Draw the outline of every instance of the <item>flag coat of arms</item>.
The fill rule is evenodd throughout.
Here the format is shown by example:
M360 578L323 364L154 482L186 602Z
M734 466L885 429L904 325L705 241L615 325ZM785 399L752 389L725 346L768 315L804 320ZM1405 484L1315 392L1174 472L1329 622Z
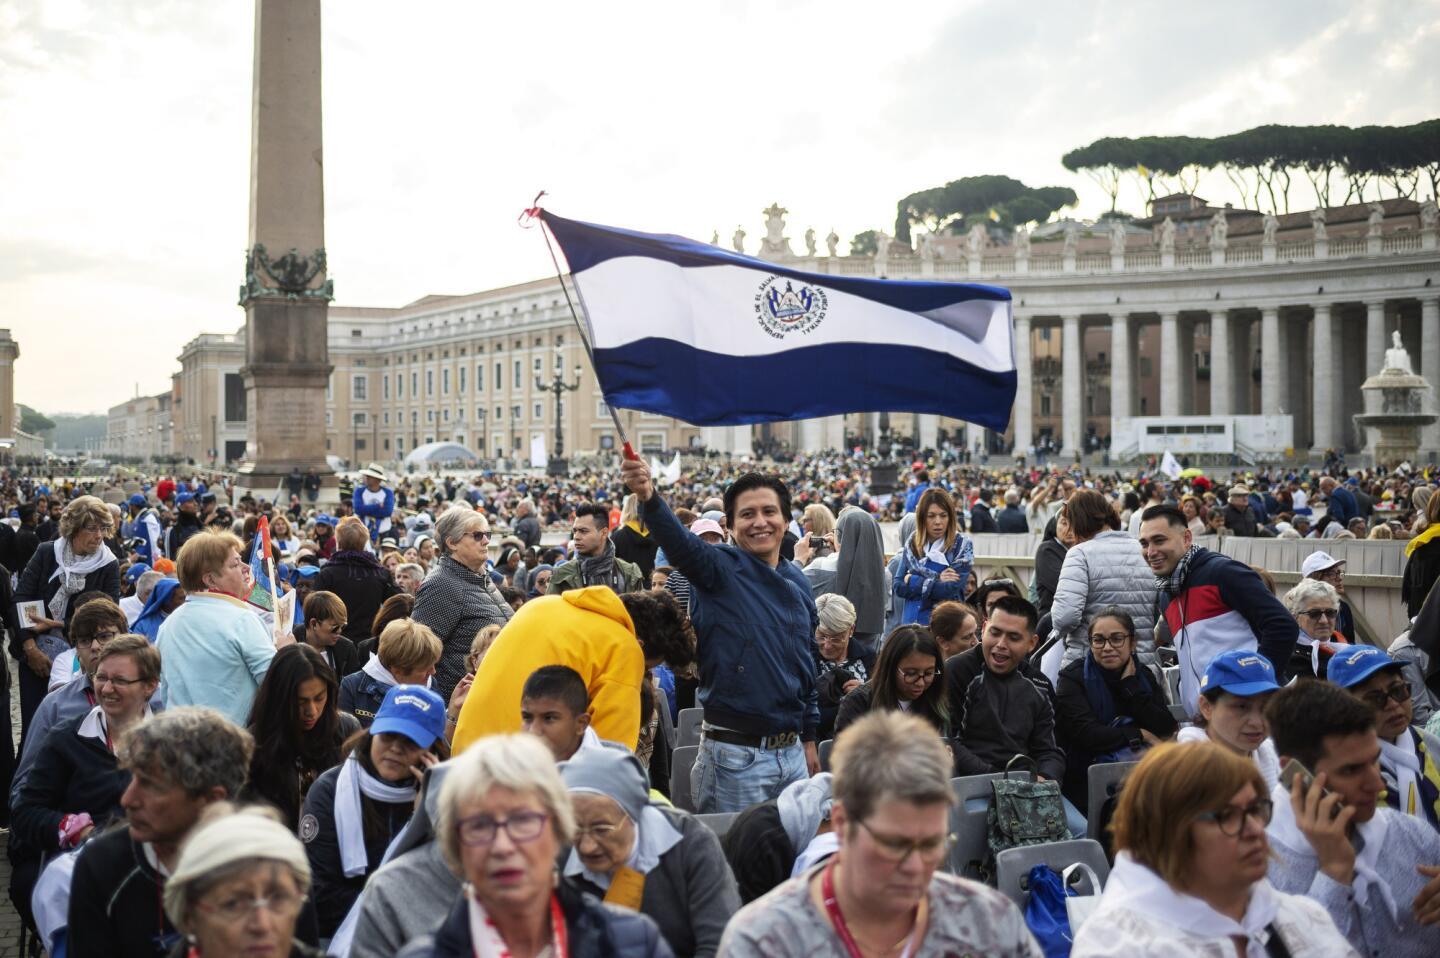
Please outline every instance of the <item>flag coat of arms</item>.
M677 417L695 425L733 425L882 411L940 414L1002 431L1007 428L1017 386L1009 290L975 284L888 280L805 272L672 235L649 234L569 220L541 210L540 216L563 250L583 306L591 350L601 389L609 405Z

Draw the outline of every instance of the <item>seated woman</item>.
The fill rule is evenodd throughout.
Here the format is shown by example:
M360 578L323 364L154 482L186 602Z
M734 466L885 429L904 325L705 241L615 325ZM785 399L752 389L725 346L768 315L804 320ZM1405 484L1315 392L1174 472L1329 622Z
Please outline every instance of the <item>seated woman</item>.
M946 660L975 646L979 640L980 615L973 606L961 601L945 601L933 607L929 629L941 651L942 659Z
M1283 600L1287 610L1293 615L1300 630L1296 646L1289 663L1289 674L1297 678L1326 678L1329 659L1348 642L1336 630L1342 604L1337 590L1327 582L1311 578L1305 578L1287 592Z
M555 883L555 864L560 850L573 840L576 815L550 750L533 735L510 734L485 737L448 764L441 790L437 840L447 866L466 883L465 890L435 934L416 939L399 952L400 958L467 958L511 953L517 955L619 956L623 958L668 958L672 954L650 917L609 908L565 882Z
M1088 770L1091 764L1135 760L1143 749L1175 736L1178 726L1167 707L1161 681L1136 655L1137 641L1133 621L1125 610L1112 606L1101 609L1089 624L1089 650L1084 657L1060 669L1056 691L1057 733L1068 757L1064 793L1082 812L1088 809Z
M1233 650L1213 658L1203 677L1199 702L1200 715L1197 725L1180 730L1178 741L1184 743L1209 741L1254 761L1266 785L1266 794L1278 783L1280 768L1278 756L1270 739L1263 709L1279 686L1275 681L1273 668L1267 659L1253 651Z
M786 785L779 798L751 806L738 814L720 842L739 889L741 901L748 904L820 860L828 852L833 853L835 840L830 820L832 805L832 774L824 772Z
M1266 829L1273 811L1268 791L1256 767L1221 746L1205 744L1192 746L1162 745L1152 750L1129 775L1112 822L1118 855L1094 914L1078 929L1071 958L1131 958L1140 954L1196 958L1222 955L1255 958L1284 954L1336 958L1355 954L1322 906L1304 897L1277 892L1266 877L1271 855Z
M307 794L299 829L313 873L312 895L321 939L332 937L360 893L368 876L378 868L388 847L409 820L426 770L449 755L445 740L445 705L437 693L418 685L396 685L389 690L369 729L352 736L345 744L346 761L322 774Z
M378 652L371 655L358 671L341 680L339 688L339 709L353 715L363 727L368 727L390 689L400 685L417 685L429 687L443 649L442 643L431 629L408 618L391 621L381 634Z
M948 718L944 681L943 660L938 646L927 628L916 625L905 625L895 630L884 643L871 679L848 694L840 703L835 725L835 738L848 726L870 711L902 710L923 718L943 736L948 736Z
M637 758L615 747L583 749L558 767L575 810L576 837L562 870L565 880L584 892L653 918L675 956L714 957L726 924L741 905L736 883L714 833L690 814L673 808L650 804L645 772Z
M817 648L817 694L820 711L819 740L832 738L838 706L844 697L872 677L876 655L860 643L852 641L855 629L856 613L853 605L844 596L832 593L819 596L815 601L818 617L818 624L815 635Z
M257 692L247 725L255 741L249 780L245 793L247 800L267 802L280 811L283 820L293 831L298 827L301 810L308 791L320 774L340 763L342 743L361 728L356 718L338 709L338 684L334 672L317 651L306 644L294 644L277 652Z
M157 640L160 626L186 599L186 595L178 580L170 577L163 577L153 587L146 603L131 627L132 633L143 635L153 643Z
M248 958L257 954L282 958L321 958L322 952L294 938L309 886L310 870L303 847L293 834L275 819L273 810L255 807L236 812L217 806L184 843L175 870L164 884L163 898L166 914L185 939L172 954L208 958Z
M916 509L916 528L912 538L902 544L900 568L892 584L893 593L905 600L902 623L928 624L932 608L938 602L963 598L973 560L973 543L960 532L954 501L945 490L932 486L922 493Z

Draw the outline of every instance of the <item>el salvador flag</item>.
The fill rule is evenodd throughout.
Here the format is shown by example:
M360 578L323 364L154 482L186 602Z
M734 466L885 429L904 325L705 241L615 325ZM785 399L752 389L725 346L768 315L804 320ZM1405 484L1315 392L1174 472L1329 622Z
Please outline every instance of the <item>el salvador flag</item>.
M1005 431L1016 391L1010 291L976 284L884 280L804 272L673 235L649 234L569 220L541 210L541 216L563 249L585 310L597 376L609 405L673 416L697 425L732 425L813 418L846 413L887 411L938 414Z

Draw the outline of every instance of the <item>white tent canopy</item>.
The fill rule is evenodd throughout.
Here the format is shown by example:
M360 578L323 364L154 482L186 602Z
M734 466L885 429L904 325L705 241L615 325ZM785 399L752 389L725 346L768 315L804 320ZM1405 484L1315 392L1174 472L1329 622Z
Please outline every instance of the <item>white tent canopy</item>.
M422 466L426 465L459 462L475 463L479 457L465 446L452 442L433 442L417 446L404 459L405 464Z

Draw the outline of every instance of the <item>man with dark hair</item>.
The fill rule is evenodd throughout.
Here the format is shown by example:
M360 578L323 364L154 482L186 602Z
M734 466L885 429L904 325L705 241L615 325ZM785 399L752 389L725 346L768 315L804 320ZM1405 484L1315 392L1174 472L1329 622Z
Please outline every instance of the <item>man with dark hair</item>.
M746 473L724 491L724 509L734 545L710 544L683 527L655 491L648 466L628 457L622 464L622 478L640 503L641 514L670 564L689 579L692 622L697 636L700 683L698 698L705 716L699 753L691 773L692 794L699 812L735 811L777 797L787 784L820 770L816 744L819 716L813 649L818 616L807 579L794 564L781 559L783 538L790 513L790 492L778 477Z
M154 716L131 731L118 744L119 766L132 776L120 800L129 827L111 830L87 843L76 862L69 895L68 954L74 958L147 958L166 953L180 939L161 906L166 877L177 863L179 845L211 803L237 798L247 778L253 746L250 734L208 708L181 708Z
M1307 896L1323 906L1352 946L1362 955L1407 958L1440 954L1440 834L1420 819L1383 806L1380 800L1385 787L1379 768L1381 750L1372 707L1325 681L1299 681L1273 694L1265 713L1282 768L1293 759L1314 776L1312 782L1298 774L1288 789L1282 780L1270 794L1274 814L1267 829L1271 846L1270 881L1279 891Z
M609 514L605 507L596 503L585 503L575 509L572 531L576 554L574 558L556 567L551 576L548 590L550 594L560 594L567 591L593 585L605 585L618 594L640 590L644 587L643 577L638 566L616 556L614 544L610 541Z
M1275 669L1277 683L1283 684L1299 632L1294 619L1253 569L1239 561L1195 545L1185 515L1177 506L1157 505L1143 511L1138 538L1141 552L1156 578L1160 607L1178 655L1181 672L1181 702L1191 716L1197 716L1200 681L1214 656L1234 649L1257 650L1267 658Z
M527 679L521 693L521 719L523 731L541 738L559 761L567 761L584 748L601 747L601 741L592 728L589 695L583 678L571 667L551 664L535 670Z

